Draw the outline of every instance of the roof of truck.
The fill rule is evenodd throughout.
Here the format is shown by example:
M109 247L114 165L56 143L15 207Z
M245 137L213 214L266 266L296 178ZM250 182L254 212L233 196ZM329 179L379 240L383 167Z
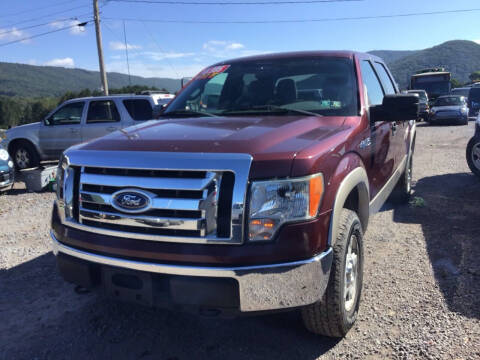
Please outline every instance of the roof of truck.
M295 58L318 57L339 57L352 58L356 56L367 57L379 60L383 62L382 59L374 55L367 53L351 51L340 51L334 50L332 51L307 51L289 52L275 53L259 55L255 55L251 56L232 59L220 62L214 65L226 64L230 64L240 62L249 61L282 59L283 58Z

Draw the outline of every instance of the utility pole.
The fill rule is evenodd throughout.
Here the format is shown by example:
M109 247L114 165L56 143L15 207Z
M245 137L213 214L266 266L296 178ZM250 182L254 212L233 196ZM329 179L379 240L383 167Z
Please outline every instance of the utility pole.
M96 36L99 61L100 72L104 95L109 95L108 85L103 56L102 40L101 36L100 21L99 15L98 0L93 0L93 6Z

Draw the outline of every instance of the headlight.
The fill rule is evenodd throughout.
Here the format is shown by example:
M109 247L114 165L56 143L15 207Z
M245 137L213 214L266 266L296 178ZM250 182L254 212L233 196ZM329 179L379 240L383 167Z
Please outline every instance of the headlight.
M467 112L467 108L463 107L460 109L461 113L466 113Z
M9 155L7 151L4 149L0 149L0 160L5 161L7 161L9 159Z
M251 186L251 191L249 212L248 231L250 241L266 241L271 240L281 225L288 222L306 220L314 218L317 214L324 190L323 174L317 174L312 176L295 179L266 181L253 182Z
M58 200L63 200L64 195L63 192L64 185L65 173L68 167L68 160L63 154L62 156L57 169L56 178L56 192Z
M11 168L13 168L14 164L13 161L9 160L8 162L8 166Z

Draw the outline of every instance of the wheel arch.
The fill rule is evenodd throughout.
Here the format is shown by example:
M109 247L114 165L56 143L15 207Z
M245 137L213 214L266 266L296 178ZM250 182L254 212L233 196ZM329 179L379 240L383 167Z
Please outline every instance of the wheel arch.
M329 229L328 242L329 246L333 245L338 234L338 227L342 209L346 208L356 212L360 220L362 226L362 230L365 232L367 228L369 219L369 204L370 200L369 189L369 183L366 171L362 166L357 166L345 176L338 187L333 205Z

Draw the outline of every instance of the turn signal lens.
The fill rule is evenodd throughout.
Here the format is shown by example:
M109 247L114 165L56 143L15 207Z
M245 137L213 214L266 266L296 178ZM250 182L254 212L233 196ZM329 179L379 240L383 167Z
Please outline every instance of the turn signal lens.
M323 177L319 176L318 177L314 177L310 180L309 191L309 198L310 196L309 205L309 213L310 217L316 216L319 208L320 202L322 198L324 189Z

